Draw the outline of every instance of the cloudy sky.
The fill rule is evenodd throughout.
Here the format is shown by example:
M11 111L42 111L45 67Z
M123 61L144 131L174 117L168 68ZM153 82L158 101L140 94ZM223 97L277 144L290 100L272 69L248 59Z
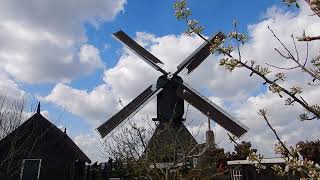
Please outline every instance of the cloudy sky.
M174 1L165 0L153 1L143 0L139 1L121 0L43 0L29 1L5 0L0 2L0 90L11 96L27 95L31 105L41 100L43 110L47 112L49 119L58 126L66 127L69 135L93 161L98 160L102 162L105 158L99 147L100 140L94 129L109 118L121 108L119 98L125 105L148 86L154 82L159 74L147 64L124 47L112 37L112 33L122 29L165 63L164 69L173 72L176 66L198 47L203 41L197 37L184 35L185 24L176 20L172 6ZM319 121L300 122L297 117L302 110L299 106L291 107L285 106L282 98L267 91L258 77L249 77L249 72L243 69L231 73L219 66L219 57L212 55L189 76L183 75L184 80L196 89L227 110L251 129L242 140L250 140L259 151L269 157L274 156L271 148L276 141L273 135L256 111L261 108L268 108L270 121L283 139L290 144L303 140L320 138ZM240 1L206 0L200 1L188 0L194 16L206 27L204 33L207 37L220 30L232 31L232 20L237 19L239 23L239 30L246 33L249 38L248 44L242 47L243 59L254 59L261 64L267 63L290 67L290 62L283 59L273 49L280 46L266 27L271 27L288 46L293 50L290 34L299 37L304 29L310 36L320 32L320 19L315 17L304 2L300 2L300 9L286 7L280 0L258 1ZM191 107L186 124L188 129L193 132L202 129L197 140L202 143L205 131L206 117ZM149 117L155 117L155 101L152 101L133 118L139 124L144 125ZM290 87L294 83L303 84L312 80L297 70L286 72L289 81L284 86ZM226 133L219 125L213 124L217 142L228 150L232 145L228 140ZM306 87L303 95L310 103L320 102L319 87ZM319 43L309 44L309 58L319 54ZM298 43L301 58L305 57L305 43ZM273 72L279 71L273 68Z

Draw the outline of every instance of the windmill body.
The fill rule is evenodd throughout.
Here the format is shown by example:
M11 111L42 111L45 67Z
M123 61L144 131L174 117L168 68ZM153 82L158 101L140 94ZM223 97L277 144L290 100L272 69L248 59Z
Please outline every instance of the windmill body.
M157 95L157 118L154 118L155 121L159 121L158 125L154 133L147 146L146 151L159 155L158 150L173 143L178 147L173 151L186 151L192 146L196 144L195 140L183 123L184 105L184 101L186 101L200 111L216 122L231 133L239 137L248 131L248 128L219 106L215 104L185 83L178 74L186 68L188 75L201 64L211 53L212 49L217 48L220 42L224 39L224 35L220 32L213 36L204 43L188 57L177 67L177 71L173 74L162 69L159 65L164 63L150 53L138 44L122 31L119 31L113 34L118 39L131 50L139 56L156 70L162 73L162 74L154 84L149 86L140 94L122 109L108 120L97 128L98 131L103 138L108 134L122 122L126 119L130 118L153 98ZM175 157L168 155L164 159L170 160Z
M156 120L162 122L167 122L171 120L175 122L180 122L182 121L182 117L184 113L184 99L180 98L176 93L179 88L179 84L175 82L183 83L183 82L182 78L178 76L174 76L170 79L165 75L163 75L158 78L157 82L157 86L162 87L163 87L163 89L157 96L157 118L153 120Z

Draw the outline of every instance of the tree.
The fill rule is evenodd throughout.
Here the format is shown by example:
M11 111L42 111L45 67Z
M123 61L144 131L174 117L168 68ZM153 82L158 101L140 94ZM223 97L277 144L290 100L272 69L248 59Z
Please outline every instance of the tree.
M232 159L237 160L245 160L250 154L258 152L257 151L257 149L253 149L251 148L251 144L250 142L242 141L241 144L235 145L234 147L235 153L232 154Z
M138 127L136 124L129 122L127 126L122 126L120 132L122 133L112 134L104 144L106 151L111 157L120 161L126 164L129 176L134 177L141 177L145 176L151 179L157 179L161 178L168 179L178 179L182 173L185 163L187 163L189 153L196 145L195 139L188 139L181 144L181 136L183 136L183 127L177 130L167 123L161 131L154 128L151 124L148 129L142 127ZM171 139L170 143L165 144L162 140L164 136L164 132L166 137ZM149 139L152 135L152 140Z
M5 93L4 92L0 92L0 141L13 131L18 127L19 127L23 120L25 107L25 99L22 97L15 97L9 96ZM3 168L5 167L9 167L10 161L8 161L11 157L8 156L7 159L2 159L0 163L0 168L1 170L5 170L7 172L0 172L0 174L3 174L8 175L8 168ZM12 142L12 147L14 147L15 142ZM11 149L13 149L12 154L16 154L14 152L14 148Z
M8 96L4 93L0 93L0 140L2 139L11 132L18 127L21 123L22 122L25 108L25 99L23 98L16 98Z
M320 151L320 140L316 140L318 141L308 141L304 142L302 141L298 142L296 146L297 146L299 152L303 157L304 158L308 160L311 160L316 163L320 164L320 155L319 157Z
M212 53L216 52L221 55L220 65L230 72L240 68L248 70L250 77L254 75L259 76L264 82L262 84L268 86L269 91L277 95L282 99L284 99L285 105L292 106L299 106L304 112L299 115L300 121L320 119L320 107L317 103L312 104L303 98L303 88L296 85L289 87L282 86L286 79L285 73L279 72L270 77L271 73L270 67L279 70L286 70L301 69L301 73L309 76L311 81L306 84L310 88L319 86L320 76L320 55L310 58L308 52L308 43L311 41L319 40L320 36L311 37L304 34L296 39L292 34L291 36L295 49L292 53L270 27L268 27L270 32L282 46L283 50L275 49L276 52L283 58L296 64L292 67L281 67L271 64L266 63L267 66L257 64L255 60L242 59L241 48L247 41L246 35L237 31L237 22L234 20L234 28L230 33L226 33L226 40L217 40L212 43L206 39L202 32L205 28L196 20L191 18L192 12L187 6L186 0L179 0L174 5L176 19L184 21L187 25L186 33L190 35L194 34L211 44ZM273 168L280 174L283 174L289 172L299 172L301 177L318 178L320 177L320 166L309 160L305 161L299 160L299 148L289 147L289 149L279 137L277 133L268 120L266 109L260 109L258 112L273 132L279 143L276 145L275 152L283 156L286 162L286 169L284 170L279 166ZM316 15L320 17L320 0L305 0ZM297 40L307 44L306 53L307 54L306 58L302 60L297 49ZM249 160L260 162L262 156L258 155L254 153L249 154ZM290 5L295 4L299 9L299 6L296 0L282 0L285 4Z
M313 15L316 15L320 17L320 1L318 0L305 0L305 2L307 2L311 9L312 10L313 10L315 14ZM298 0L282 0L283 2L289 6L293 5L293 4L298 8L300 7L297 1Z

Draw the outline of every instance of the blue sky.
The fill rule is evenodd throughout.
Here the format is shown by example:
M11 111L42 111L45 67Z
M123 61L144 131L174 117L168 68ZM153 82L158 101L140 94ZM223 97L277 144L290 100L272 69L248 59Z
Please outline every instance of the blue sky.
M116 18L109 22L100 23L98 27L88 22L83 23L88 40L87 43L93 45L99 49L105 68L110 68L116 65L120 55L118 52L122 47L121 43L113 38L112 33L121 29L134 38L135 32L146 32L151 33L157 36L161 36L169 34L174 34L178 35L184 32L186 28L185 23L176 19L174 15L173 1L155 1L153 2L146 0L136 3L128 1L124 7L124 11L118 14ZM198 19L206 28L204 32L208 35L220 30L227 31L232 29L232 22L235 18L239 20L239 30L243 32L247 32L247 25L255 23L262 19L264 13L267 8L273 5L278 5L283 6L278 0L268 1L244 1L240 2L235 0L228 3L220 1L211 1L209 0L200 2L190 1L188 6L192 9L194 18ZM67 126L70 131L71 135L75 136L79 133L84 133L89 132L91 127L79 117L66 111L60 107L48 103L42 105L43 109L48 110L52 119L58 119L62 113L61 126ZM73 88L90 90L102 82L102 70L98 70L92 74L76 78L70 83ZM40 84L22 84L22 89L32 94L43 95L49 94L54 85L50 83L44 83ZM243 10L247 7L255 7L248 10Z
M157 36L161 36L169 34L174 34L178 35L184 32L186 28L186 24L182 21L178 21L174 15L173 1L151 1L145 0L138 3L128 1L124 8L124 12L119 13L115 19L109 22L101 23L98 27L87 22L83 23L88 40L87 43L93 45L100 50L101 56L106 68L110 68L116 65L120 55L118 52L122 47L121 43L113 38L112 33L121 29L134 38L135 32L146 32L151 33ZM268 1L240 1L234 0L228 3L220 1L208 1L199 2L193 1L188 2L193 14L194 18L198 19L205 27L205 34L208 35L220 30L229 32L232 28L232 21L237 18L239 22L239 30L243 32L247 32L247 25L255 23L262 19L265 11L269 6L278 5L284 7L278 0ZM53 119L57 119L63 113L62 119L69 119L63 122L61 124L68 127L72 135L88 132L88 124L79 117L67 112L63 109L51 104L43 104L43 108L49 111ZM90 75L83 76L75 79L71 82L71 86L78 89L83 89L90 90L102 82L102 70L98 70ZM22 86L24 90L33 94L48 95L55 84L44 83L35 85L23 84ZM56 114L59 114L56 118Z
M177 20L174 15L173 1L164 0L160 1L141 0L137 1L124 0L84 2L80 3L70 0L71 4L63 1L24 4L20 7L18 1L10 1L1 2L3 9L0 13L1 26L6 28L0 31L0 36L4 38L9 31L8 41L4 41L0 47L0 56L9 57L2 62L4 68L0 68L0 76L8 85L0 86L0 90L10 89L30 95L30 102L42 100L42 109L48 112L50 120L54 122L58 120L57 126L66 126L70 135L85 151L90 152L95 145L89 147L79 142L81 138L89 137L88 141L97 137L92 130L99 124L106 120L118 110L119 106L116 102L119 96L127 102L142 90L146 84L141 77L141 73L149 73L150 77L156 76L148 71L138 72L144 69L144 62L127 52L119 42L112 37L112 33L122 29L132 37L147 43L154 54L166 58L164 49L172 44L177 44L177 54L170 51L166 62L178 63L202 42L198 38L192 37L186 37L182 34L186 28L185 23ZM193 17L201 22L205 27L204 33L208 36L220 30L227 32L232 30L232 21L237 18L239 30L248 34L250 38L249 44L243 48L247 58L255 58L260 57L261 62L265 61L266 57L276 57L273 52L273 46L277 46L276 42L272 40L272 47L268 44L271 37L266 31L266 25L270 24L283 35L301 32L301 27L295 26L295 22L301 22L307 24L315 20L305 15L311 12L302 2L302 10L286 6L279 0L268 0L244 1L232 0L227 2L220 0L189 0L188 5L193 13ZM254 128L260 125L247 119L256 119L256 108L253 113L247 110L263 101L272 99L264 86L260 86L261 82L256 77L248 82L246 79L248 75L241 71L233 76L217 66L218 58L211 56L203 66L186 80L228 110L232 110L235 115ZM131 61L141 62L141 67L136 67ZM283 131L283 137L290 137L289 132ZM257 142L264 136L255 137L252 141ZM15 41L20 43L19 47L11 46ZM311 33L318 28L309 27ZM16 57L10 54L11 52L21 55ZM274 142L268 133L269 139L268 143ZM10 34L10 28L18 31ZM286 120L283 115L279 115L280 119ZM170 57L179 57L180 59L170 59ZM286 26L284 22L293 22ZM215 68L209 70L209 65ZM180 42L187 42L181 46ZM133 79L133 83L126 79ZM281 31L289 26L288 30ZM151 82L151 77L146 80ZM49 10L44 13L43 9Z

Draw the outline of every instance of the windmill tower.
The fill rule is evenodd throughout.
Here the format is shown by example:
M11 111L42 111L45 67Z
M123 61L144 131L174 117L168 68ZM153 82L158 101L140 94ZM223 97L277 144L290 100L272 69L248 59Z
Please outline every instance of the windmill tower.
M149 142L146 150L155 154L159 154L158 150L168 145L171 146L174 142L179 151L185 152L189 149L185 145L187 142L191 145L196 144L195 140L187 129L183 123L184 105L184 101L186 101L204 114L208 115L208 117L216 122L228 131L239 137L248 131L248 128L220 107L205 97L185 83L182 78L178 75L182 70L187 69L187 74L189 74L201 64L211 53L211 44L208 42L214 43L216 39L220 40L224 39L224 35L220 32L211 37L208 41L204 43L189 56L179 65L177 67L177 71L173 73L164 71L159 65L164 63L138 44L122 31L121 30L113 34L131 50L139 56L156 70L162 73L155 83L146 88L145 90L122 109L108 120L97 128L102 138L104 137L126 119L131 117L152 99L157 95L157 117L152 120L159 121L159 122L155 132ZM164 161L175 157L168 155ZM217 48L218 44L217 45L212 48Z

